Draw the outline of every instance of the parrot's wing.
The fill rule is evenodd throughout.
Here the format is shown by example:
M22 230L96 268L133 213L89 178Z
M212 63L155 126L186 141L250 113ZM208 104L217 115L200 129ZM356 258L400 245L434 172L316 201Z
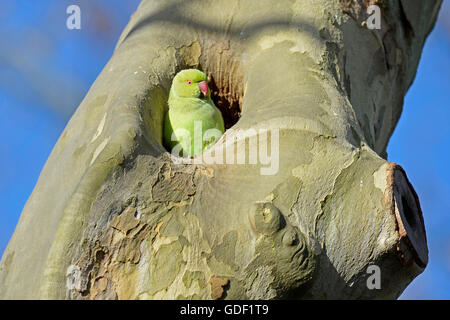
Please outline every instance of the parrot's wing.
M219 116L218 125L218 129L222 131L223 134L225 131L225 129L224 120L220 111L219 110L218 118Z
M165 147L170 152L173 147L174 142L171 139L173 131L173 129L170 120L169 113L168 111L165 115L164 121L163 136L163 143Z
M224 122L223 117L221 112L215 105L211 98L209 98L209 104L213 107L214 111L214 116L213 114L215 124L215 128L221 131L222 133L222 135L225 131Z
M192 156L192 146L191 148L193 134L192 129L192 125L190 125L193 121L192 116L188 112L184 112L182 108L178 108L179 106L183 106L183 102L178 99L175 99L171 102L169 111L166 114L164 121L164 145L169 152L175 152L176 155L181 156Z

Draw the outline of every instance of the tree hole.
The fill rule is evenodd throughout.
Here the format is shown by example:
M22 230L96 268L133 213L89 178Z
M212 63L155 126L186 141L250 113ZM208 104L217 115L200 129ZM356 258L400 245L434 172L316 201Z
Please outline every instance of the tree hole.
M166 76L160 76L160 85L150 90L143 109L149 111L144 115L146 124L148 128L148 142L156 137L156 141L168 151L171 153L170 146L165 145L163 137L165 115L168 110L168 106L167 102L174 75L182 70L194 68L204 72L208 78L208 84L211 94L211 98L216 106L221 112L224 121L225 131L234 126L239 120L241 116L244 87L243 84L243 69L241 65L242 58L236 53L232 49L227 41L206 41L201 47L194 45L180 50L176 53L177 61L175 68L171 73L168 67Z
M230 128L235 125L238 121L240 117L241 113L241 102L242 98L239 92L234 92L233 90L229 90L233 87L229 84L225 84L218 81L211 75L209 78L209 85L211 92L211 97L213 101L216 106L221 112L223 117L226 130Z
M242 104L244 92L244 69L242 63L244 59L242 48L235 47L227 39L219 37L205 39L202 43L202 53L199 58L198 63L195 67L204 72L208 77L209 87L211 91L211 97L215 105L221 112L223 117L226 130L232 127L239 121L242 110Z
M417 216L416 212L417 210L412 209L407 198L403 195L401 195L401 200L403 209L403 213L405 217L406 221L410 227L414 230L418 228L417 221L416 222Z

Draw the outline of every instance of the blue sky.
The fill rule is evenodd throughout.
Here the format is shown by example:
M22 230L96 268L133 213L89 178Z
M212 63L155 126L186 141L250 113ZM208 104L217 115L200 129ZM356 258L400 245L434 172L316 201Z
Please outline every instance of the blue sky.
M0 133L3 137L0 149L0 255L2 254L13 232L25 203L31 193L48 156L71 115L110 57L118 37L138 4L139 0L83 0L61 1L0 0L0 119ZM388 146L388 160L399 163L406 171L420 198L426 226L430 256L429 267L406 290L401 298L408 299L450 299L450 102L450 0L445 1L436 27L426 43L415 81L406 97L402 116ZM68 30L66 26L66 7L77 3L82 9L82 30Z
M415 299L450 299L450 157L450 105L449 101L450 85L450 35L449 20L441 21L446 13L449 19L450 10L449 1L445 0L439 22L427 41L423 53L416 78L406 97L402 116L388 146L388 160L399 163L405 170L410 180L419 196L424 217L427 234L429 251L429 263L424 273L417 278L404 293L402 298Z

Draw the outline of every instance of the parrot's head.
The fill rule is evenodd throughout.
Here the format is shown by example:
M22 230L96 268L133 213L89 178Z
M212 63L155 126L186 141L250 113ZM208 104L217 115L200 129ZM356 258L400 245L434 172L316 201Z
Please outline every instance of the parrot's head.
M175 95L179 97L192 98L205 98L209 96L210 92L207 82L207 76L202 72L196 69L186 69L181 71L175 76L173 80L171 89Z

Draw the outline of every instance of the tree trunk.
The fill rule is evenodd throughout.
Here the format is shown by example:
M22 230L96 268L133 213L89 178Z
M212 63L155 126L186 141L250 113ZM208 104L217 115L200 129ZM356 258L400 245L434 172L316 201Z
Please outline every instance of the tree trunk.
M396 298L425 267L429 258L420 203L402 168L387 161L386 146L400 116L405 94L413 80L423 45L436 19L441 0L285 0L195 1L144 0L123 32L113 55L64 130L44 168L0 263L0 297L30 299L253 299L320 298L331 299ZM162 147L162 127L171 80L179 70L190 67L201 69L210 76L214 100L223 113L228 131L208 153L217 157L223 149L227 163L179 163ZM375 4L381 8L381 29L369 30L367 7ZM374 288L368 285L375 273L372 264L379 267L382 286ZM236 161L248 151L243 164ZM265 136L271 144L264 145Z

